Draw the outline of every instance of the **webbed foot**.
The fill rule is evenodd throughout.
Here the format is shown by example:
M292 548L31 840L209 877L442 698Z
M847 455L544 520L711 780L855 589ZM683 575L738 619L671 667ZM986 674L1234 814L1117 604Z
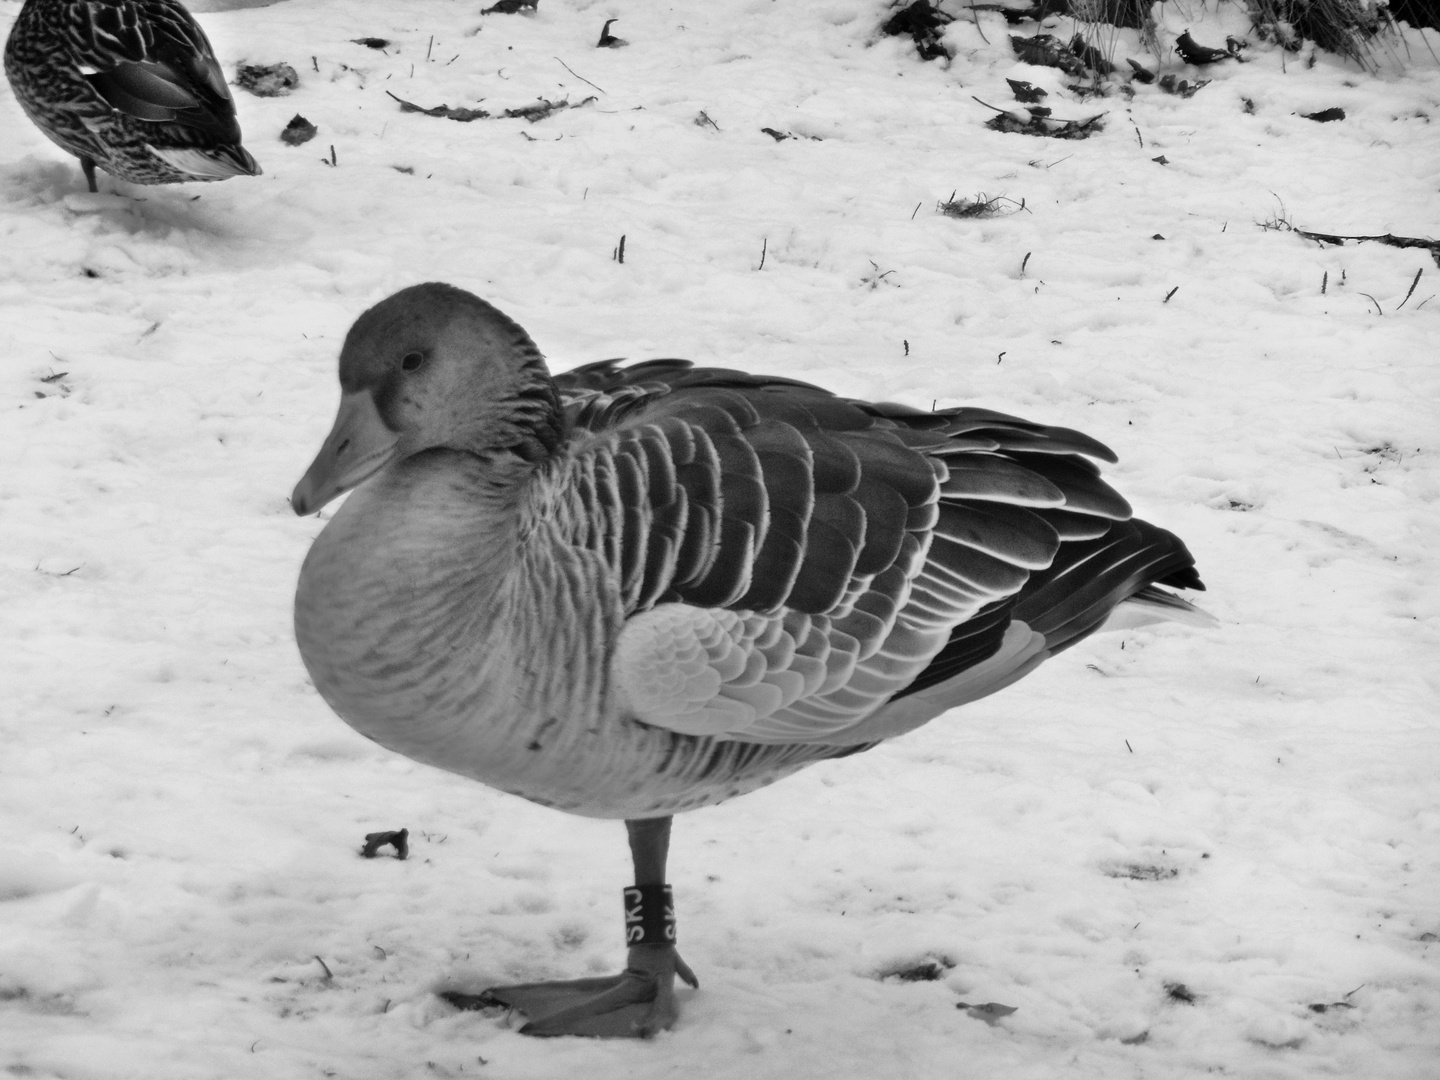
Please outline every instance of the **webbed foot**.
M673 945L632 945L626 969L618 975L565 981L528 983L487 989L477 996L452 992L441 995L462 1010L500 1006L519 1010L532 1018L519 1031L534 1036L576 1035L609 1038L646 1038L671 1027L679 1016L673 987L676 975L689 986L698 988L698 980Z

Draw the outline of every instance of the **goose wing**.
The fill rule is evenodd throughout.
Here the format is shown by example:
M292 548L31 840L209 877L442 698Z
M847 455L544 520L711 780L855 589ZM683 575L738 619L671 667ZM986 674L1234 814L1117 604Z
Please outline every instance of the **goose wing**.
M1173 535L1132 518L1129 505L1102 480L1091 458L1114 461L1110 450L1083 434L976 408L925 413L902 406L848 401L807 384L667 360L621 368L611 362L587 366L556 379L568 412L571 451L557 477L573 542L598 552L618 580L625 621L610 658L611 679L623 706L642 722L690 734L757 742L861 743L897 734L945 710L997 690L1099 626L1119 602L1157 582L1199 588L1189 554Z

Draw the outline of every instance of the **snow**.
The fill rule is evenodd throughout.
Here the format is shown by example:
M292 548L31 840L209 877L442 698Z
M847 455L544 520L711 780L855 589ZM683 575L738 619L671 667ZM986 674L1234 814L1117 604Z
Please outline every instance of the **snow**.
M1409 32L1379 73L1252 43L1245 62L1167 71L1215 80L1189 100L1156 90L1078 101L1058 71L1015 63L998 15L963 16L945 32L953 63L922 63L909 41L877 38L878 1L542 2L536 16L479 16L477 3L309 0L201 15L223 63L289 61L303 82L289 98L237 97L243 130L266 175L218 184L86 192L79 170L0 93L0 401L0 635L5 695L0 717L0 1063L9 1075L40 1078L775 1077L1436 1078L1440 1059L1439 444L1438 271L1427 251L1365 243L1325 248L1284 230L1440 236L1440 35ZM702 978L675 1029L648 1043L526 1039L506 1017L453 1011L435 991L613 970L623 957L619 896L630 870L619 824L571 818L387 754L337 721L308 685L291 638L289 605L299 562L323 521L294 518L285 500L331 423L338 343L368 304L419 280L446 280L484 295L527 327L558 369L597 358L669 355L802 377L851 395L943 406L971 402L1089 431L1121 454L1108 473L1144 516L1183 535L1196 555L1219 629L1164 625L1091 639L1015 686L869 753L812 768L770 789L677 820L671 861L684 955ZM1001 134L982 124L1011 100L1004 76L1046 86L1057 117L1105 115L1105 131L1084 142ZM1237 7L1171 0L1160 33L1216 44L1246 28ZM540 97L579 104L537 123L403 114L386 90L423 107L518 108ZM1008 198L1006 216L957 221L934 210L952 194ZM411 859L357 857L365 832L409 827ZM316 141L291 149L277 135L297 111L320 127ZM883 977L930 960L944 970L931 982ZM1156 63L1125 30L1114 55ZM1323 125L1297 115L1339 105L1348 118ZM605 20L629 48L593 48ZM1015 1006L1001 1019L956 1006ZM0 0L0 33L21 5Z

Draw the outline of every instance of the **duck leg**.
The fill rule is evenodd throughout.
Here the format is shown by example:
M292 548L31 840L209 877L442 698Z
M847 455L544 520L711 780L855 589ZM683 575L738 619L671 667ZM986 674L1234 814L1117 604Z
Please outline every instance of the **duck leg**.
M672 1026L679 1014L673 990L676 976L694 988L699 982L679 955L674 942L674 921L665 874L671 817L626 821L635 874L635 886L625 892L628 949L627 968L619 975L566 981L533 983L491 988L476 996L451 993L443 996L461 1008L504 1005L526 1013L531 1018L520 1033L540 1036L575 1035L602 1037L647 1037Z
M87 182L90 193L98 193L98 188L96 178L96 163L92 158L85 156L80 156L80 162L81 168Z

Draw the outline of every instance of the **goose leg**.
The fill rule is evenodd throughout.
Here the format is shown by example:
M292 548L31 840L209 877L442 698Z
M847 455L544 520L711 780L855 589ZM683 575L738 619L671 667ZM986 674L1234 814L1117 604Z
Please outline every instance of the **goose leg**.
M626 969L619 975L566 981L533 983L491 988L479 995L445 994L448 1001L464 1009L502 1005L524 1012L531 1018L520 1033L542 1036L575 1035L602 1037L647 1037L672 1026L679 1014L673 990L676 976L694 988L699 982L680 956L672 940L664 941L638 941L629 946ZM671 817L626 821L637 888L664 886ZM627 934L634 943L637 932L643 938L652 928L633 921L627 897Z
M85 156L81 156L80 161L81 167L91 193L98 193L98 188L96 178L96 164L94 160Z

